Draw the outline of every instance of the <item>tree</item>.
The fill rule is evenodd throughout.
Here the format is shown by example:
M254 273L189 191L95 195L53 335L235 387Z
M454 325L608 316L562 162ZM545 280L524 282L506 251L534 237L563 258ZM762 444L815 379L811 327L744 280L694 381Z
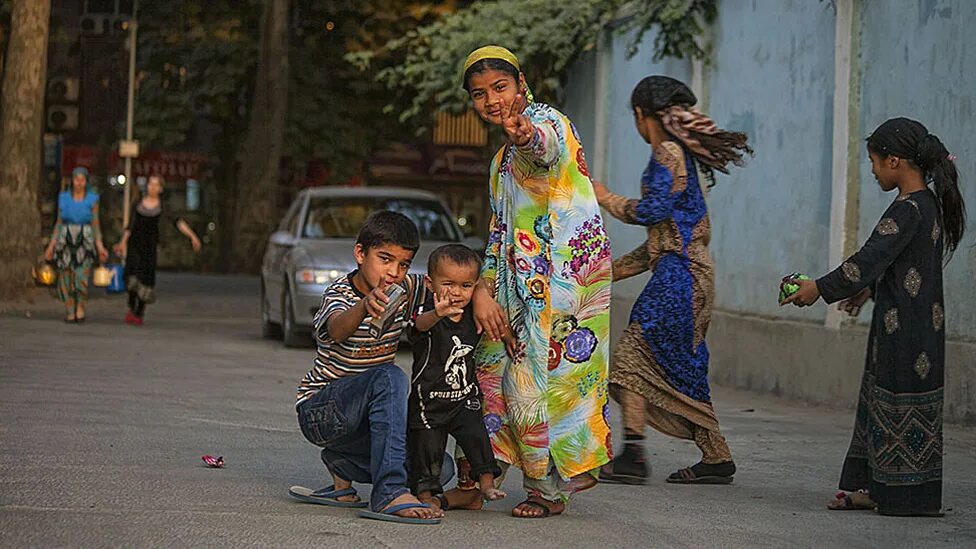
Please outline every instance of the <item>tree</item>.
M41 176L43 113L48 31L50 12L50 0L18 0L13 3L10 35L0 103L0 201L4 206L4 214L0 218L0 298L8 299L20 296L30 284L30 266L40 250L40 221L37 203L37 189Z
M234 240L231 258L231 268L236 271L256 272L260 264L260 255L254 251L261 249L275 222L274 195L278 180L287 110L289 70L288 0L265 0L260 33L260 45L248 128L239 156L238 190L234 224Z
M184 0L176 5L166 2L149 2L140 7L139 82L135 132L144 148L210 148L216 158L215 177L218 188L217 248L229 255L217 263L225 268L241 267L228 253L237 248L237 201L243 194L245 166L237 160L255 157L244 151L244 138L251 135L252 105L256 105L259 47L262 30L262 2L241 2L233 0ZM433 22L439 15L453 9L454 2L405 3L401 0L291 0L290 5L287 106L282 154L297 163L313 158L327 160L330 182L342 182L359 173L365 159L380 145L408 134L384 109L390 95L384 86L343 59L346 52L378 47L420 25ZM276 220L272 209L259 233L266 234ZM267 150L261 150L257 158L267 158ZM259 126L257 139L266 128ZM261 198L273 197L269 190Z
M394 93L397 100L390 103L388 109L398 111L400 120L413 122L421 132L430 124L432 109L464 112L469 102L460 82L462 63L469 52L480 46L494 43L508 46L518 54L524 66L532 68L526 73L536 97L556 103L560 101L567 72L580 55L593 48L604 30L615 26L621 32L637 31L629 49L632 55L647 29L658 26L659 33L655 41L656 56L691 57L704 58L707 53L695 41L717 14L717 0L654 0L628 2L624 0L562 0L557 11L549 0L499 0L476 2L431 24L412 30L378 48L349 54L347 58L364 70L376 70L376 78Z

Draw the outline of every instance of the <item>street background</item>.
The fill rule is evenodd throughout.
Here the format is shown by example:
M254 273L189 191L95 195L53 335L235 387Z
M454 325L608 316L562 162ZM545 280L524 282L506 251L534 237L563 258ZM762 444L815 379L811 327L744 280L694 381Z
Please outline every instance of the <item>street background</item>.
M853 420L853 411L813 407L716 386L714 401L739 469L732 486L675 486L664 483L665 475L698 459L693 445L648 432L647 446L654 472L647 486L602 485L575 497L565 515L545 520L515 519L509 511L524 496L517 470L507 480L508 499L488 505L485 512L451 511L439 527L395 525L355 518L355 511L298 503L286 495L291 484L321 487L328 481L316 449L300 435L293 408L295 386L311 366L314 349L285 349L279 341L260 339L257 278L161 273L159 284L160 302L149 308L145 327L123 325L124 300L115 296L92 299L86 325L64 325L59 304L46 298L30 306L5 306L0 322L0 547L147 547L214 546L279 547L460 547L970 547L976 545L976 430L946 424L945 519L880 517L870 512L829 512L824 505L833 495ZM222 455L226 461L225 469L208 469L201 460L203 454ZM409 366L409 353L400 352L400 365ZM619 410L612 412L619 432Z

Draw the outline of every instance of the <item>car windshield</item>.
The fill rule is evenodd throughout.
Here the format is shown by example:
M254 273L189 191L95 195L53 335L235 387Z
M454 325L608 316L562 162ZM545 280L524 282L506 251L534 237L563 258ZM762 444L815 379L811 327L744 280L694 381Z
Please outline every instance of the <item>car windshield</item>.
M439 202L421 199L373 196L361 196L357 197L312 197L302 232L304 238L318 239L337 238L356 238L364 222L370 213L379 210L389 210L401 213L412 219L419 229L421 240L432 240L457 242L460 238L453 221Z

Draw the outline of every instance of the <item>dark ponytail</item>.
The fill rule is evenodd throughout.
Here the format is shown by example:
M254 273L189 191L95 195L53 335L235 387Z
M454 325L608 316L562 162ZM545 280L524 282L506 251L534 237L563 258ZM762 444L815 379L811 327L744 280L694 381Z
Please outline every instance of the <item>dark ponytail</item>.
M958 186L958 173L954 163L954 159L938 137L932 134L927 134L922 140L919 146L916 162L927 178L931 181L942 208L942 219L945 234L944 241L945 251L949 258L963 238L966 222L965 202Z
M907 160L916 166L923 174L927 183L931 182L940 203L944 233L944 253L949 260L963 238L966 224L965 202L958 186L958 173L954 163L954 159L938 137L932 134L919 122L905 118L895 118L887 121L877 128L867 140L869 150L882 157L895 156Z

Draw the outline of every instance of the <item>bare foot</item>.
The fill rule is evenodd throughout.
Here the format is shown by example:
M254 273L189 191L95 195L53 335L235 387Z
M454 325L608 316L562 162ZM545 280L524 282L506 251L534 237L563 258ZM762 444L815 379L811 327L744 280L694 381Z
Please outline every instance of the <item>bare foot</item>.
M857 491L847 493L839 492L832 501L828 502L827 507L831 510L874 510L878 505L872 500L867 492Z
M539 496L531 496L514 508L512 512L513 516L520 518L544 518L561 514L565 509L565 504L561 502L556 502L547 500Z
M418 500L421 502L431 506L431 508L438 510L442 510L441 505L440 499L435 496L429 491L425 491L418 494L417 495Z
M334 490L337 491L352 488L352 482L341 478L333 474L333 478ZM352 494L336 497L335 500L343 502L351 502L353 503L361 501L359 496L356 494Z
M448 509L454 510L458 509L463 510L481 510L484 506L482 492L478 490L462 490L455 488L444 493L444 497L448 504Z
M588 473L583 473L571 478L569 485L569 493L575 493L585 491L595 486L598 482L596 477Z
M485 500L493 501L505 498L508 495L504 492L490 485L486 488L482 488L480 493Z
M427 519L442 518L445 512L438 508L432 508L416 507L401 510L393 514L401 517L410 518ZM412 504L423 503L411 494L407 492L391 501L384 509L385 510L397 505L414 503Z

